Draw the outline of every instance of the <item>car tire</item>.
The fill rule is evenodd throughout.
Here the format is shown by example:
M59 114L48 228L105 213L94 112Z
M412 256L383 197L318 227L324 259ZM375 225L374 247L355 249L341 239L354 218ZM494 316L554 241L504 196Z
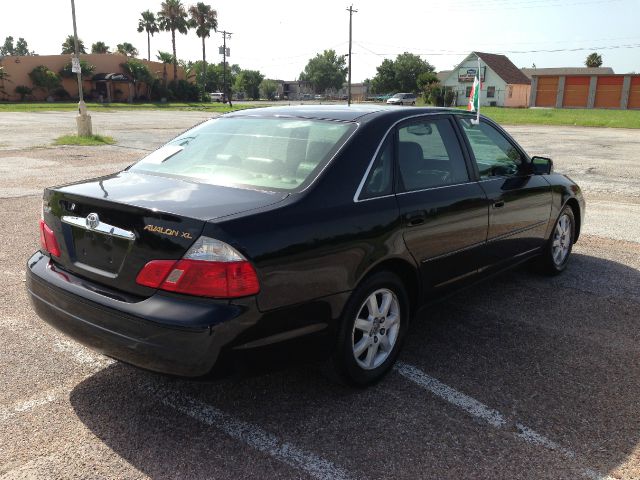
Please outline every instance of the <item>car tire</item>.
M556 221L550 237L544 248L542 255L538 260L536 265L540 272L551 275L557 275L566 269L575 239L575 217L572 208L567 205L562 209Z
M403 102L399 102L399 105L402 106L403 106Z
M409 324L410 312L409 301L403 282L392 272L378 272L365 279L352 293L343 311L336 350L332 359L335 372L341 380L349 384L362 387L379 381L391 368L395 362L402 345Z
M411 103L412 106L416 105L415 104L415 101Z

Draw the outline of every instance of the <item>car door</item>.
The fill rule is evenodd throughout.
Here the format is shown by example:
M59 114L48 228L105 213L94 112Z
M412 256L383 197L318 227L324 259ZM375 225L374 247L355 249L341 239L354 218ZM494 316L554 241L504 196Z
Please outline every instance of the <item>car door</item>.
M489 228L485 252L487 265L507 262L532 252L542 246L550 217L552 197L551 186L543 176L533 174L530 160L518 145L501 129L485 119L481 119L479 124L474 124L471 117L458 117L458 122L465 137L481 186L490 202L489 215Z
M470 176L470 166L466 161L460 144L461 138L457 133L452 116L438 114L413 118L399 125L395 133L396 151L396 196L403 225L403 234L406 246L420 267L425 292L471 275L480 267L482 247L486 241L488 225L488 202L483 189Z

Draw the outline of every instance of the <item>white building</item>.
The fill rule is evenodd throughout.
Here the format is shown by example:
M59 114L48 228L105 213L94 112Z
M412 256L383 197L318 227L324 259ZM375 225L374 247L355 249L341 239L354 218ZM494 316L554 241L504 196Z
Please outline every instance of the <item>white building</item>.
M446 89L452 89L455 94L454 101L457 106L466 105L478 68L478 56L480 59L481 81L480 106L528 107L531 80L505 56L496 54L477 52L472 52L455 68L448 74L442 83Z

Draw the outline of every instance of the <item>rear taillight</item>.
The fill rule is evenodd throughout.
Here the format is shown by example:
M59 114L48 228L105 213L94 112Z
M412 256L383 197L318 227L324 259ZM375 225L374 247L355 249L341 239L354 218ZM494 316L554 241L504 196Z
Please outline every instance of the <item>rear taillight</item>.
M47 252L56 257L60 257L60 249L54 233L52 229L47 225L43 219L39 220L40 232L40 241L41 247L43 251Z
M199 296L222 298L233 298L253 295L259 292L259 282L254 268L242 255L226 243L207 237L200 237L181 260L154 260L147 263L139 273L136 280L138 284L173 292Z

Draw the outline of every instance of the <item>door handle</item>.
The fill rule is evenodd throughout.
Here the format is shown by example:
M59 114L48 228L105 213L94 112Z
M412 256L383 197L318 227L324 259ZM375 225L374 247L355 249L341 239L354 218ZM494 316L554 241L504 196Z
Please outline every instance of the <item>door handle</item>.
M494 208L499 208L504 207L505 203L505 201L503 200L499 200L493 203L493 205Z
M423 211L416 211L405 214L405 218L408 226L416 226L422 224L426 221L426 213Z

